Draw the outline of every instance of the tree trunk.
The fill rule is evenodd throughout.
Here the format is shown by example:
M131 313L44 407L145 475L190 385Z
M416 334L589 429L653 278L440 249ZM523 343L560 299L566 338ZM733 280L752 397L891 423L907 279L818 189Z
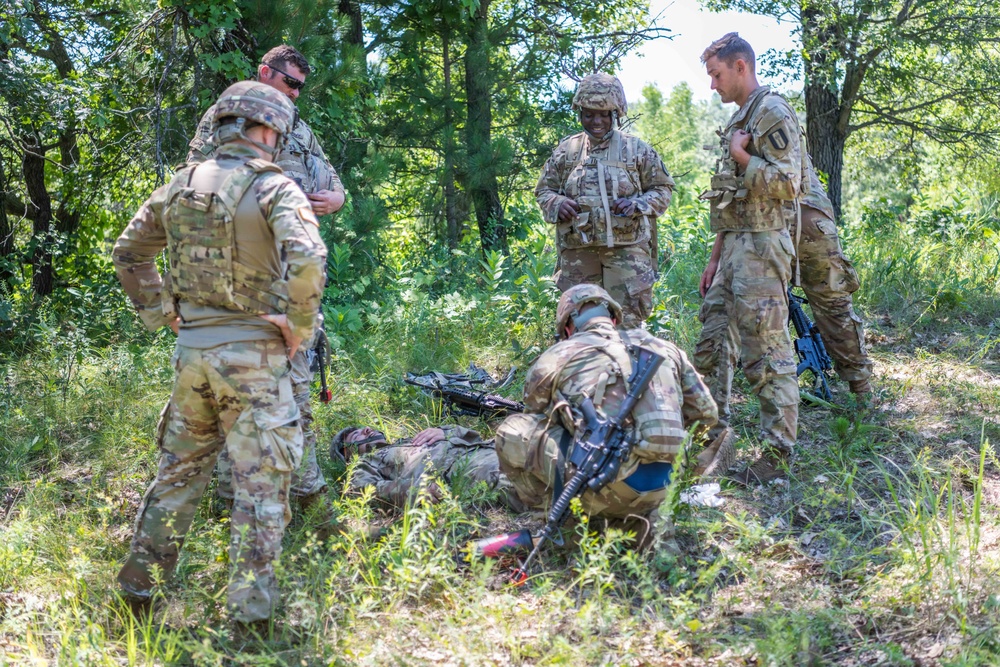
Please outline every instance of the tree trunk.
M364 47L364 30L363 17L361 12L360 5L356 0L340 0L338 4L338 13L349 18L350 22L350 30L346 35L348 43L360 47Z
M807 147L813 159L814 167L827 176L827 193L832 203L837 221L841 219L842 185L842 175L846 137L838 126L840 107L836 95L826 86L810 82L807 77L805 96L807 116Z
M32 135L24 135L23 140L24 155L22 161L22 171L28 200L27 205L32 214L33 226L31 265L33 269L32 280L32 288L36 297L44 297L52 293L54 285L54 272L52 262L52 250L53 240L51 231L52 211L51 198L45 186L44 159L44 150L39 139Z
M446 31L442 36L443 67L445 108L444 112L445 122L444 159L444 192L447 242L450 249L456 248L458 244L459 230L455 204L455 166L454 153L455 149L454 132L454 123L452 107L450 41L449 36Z
M489 0L481 0L478 9L470 18L467 47L464 60L465 66L467 105L466 138L468 157L467 177L469 185L468 190L474 206L483 250L508 251L507 236L499 194L499 186L492 157L491 132L492 117L491 98L493 76L490 67L491 46L489 40L488 18Z
M77 232L80 225L81 216L79 210L79 202L82 198L74 194L80 191L75 181L79 176L78 169L80 161L80 151L77 139L76 123L71 121L67 129L60 133L59 140L60 159L63 175L63 183L59 206L56 216L56 229L61 234L71 237Z
M10 224L7 209L7 181L2 159L0 159L0 283L11 285L14 275L8 263L13 260L14 248L14 231Z
M847 132L841 121L841 103L838 97L838 77L836 69L836 58L830 54L841 48L837 35L827 29L821 29L820 10L815 6L802 6L803 45L809 52L805 62L805 90L807 147L813 159L814 168L827 176L827 192L833 206L836 220L841 219L842 185L842 173Z

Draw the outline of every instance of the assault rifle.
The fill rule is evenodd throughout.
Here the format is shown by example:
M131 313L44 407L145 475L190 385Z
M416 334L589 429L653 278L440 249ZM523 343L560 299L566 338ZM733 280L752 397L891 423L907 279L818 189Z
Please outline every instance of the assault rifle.
M482 368L471 363L465 374L445 374L433 371L419 376L408 372L403 380L408 384L419 387L424 393L441 400L445 404L452 415L466 415L492 418L505 416L510 413L519 413L524 411L524 404L499 395L481 390L477 386L495 390L506 388L513 380L516 368L511 368L503 379L497 380Z
M325 328L321 327L318 331L315 345L311 351L314 355L310 368L314 372L319 372L321 383L321 389L320 398L323 403L329 403L332 399L332 393L328 386L327 373L327 368L329 364L329 354L330 348L328 339L325 332Z
M788 289L789 311L789 320L797 335L794 345L800 360L797 369L797 375L801 375L806 370L811 371L814 379L813 391L821 398L829 402L832 398L826 374L826 370L831 370L833 365L817 326L811 322L802 308L802 304L807 302L804 298L795 295L790 285Z
M530 553L514 572L512 583L518 586L526 581L530 565L547 541L553 539L567 518L571 500L589 489L596 493L607 484L615 480L624 462L628 459L635 444L635 439L623 425L665 359L649 349L636 346L633 350L636 357L632 373L627 383L629 390L617 414L610 419L600 417L589 396L579 405L584 418L584 433L573 443L569 459L577 471L562 489L549 511L546 523L538 535L532 536L525 530L472 543L468 547L473 553L489 557L531 549Z

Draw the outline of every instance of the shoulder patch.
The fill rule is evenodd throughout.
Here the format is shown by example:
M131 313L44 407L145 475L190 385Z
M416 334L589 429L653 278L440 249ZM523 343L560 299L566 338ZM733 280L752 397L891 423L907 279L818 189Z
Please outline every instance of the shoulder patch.
M778 128L767 135L767 139L776 151L784 151L788 146L788 137L783 128Z
M319 222L315 214L310 206L302 206L297 208L297 212L300 218L304 221L312 224L317 227L319 227Z

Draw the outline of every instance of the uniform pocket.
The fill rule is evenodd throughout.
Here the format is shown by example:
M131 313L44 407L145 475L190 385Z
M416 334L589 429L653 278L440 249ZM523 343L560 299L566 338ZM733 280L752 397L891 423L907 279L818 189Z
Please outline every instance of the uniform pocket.
M287 519L288 508L286 504L266 501L257 501L254 506L256 522L256 536L255 544L259 554L264 558L269 559L280 553L282 539Z
M299 413L292 402L291 407L285 406L252 410L252 416L259 432L262 459L269 461L276 470L290 472L298 468L303 456L303 436L299 421Z

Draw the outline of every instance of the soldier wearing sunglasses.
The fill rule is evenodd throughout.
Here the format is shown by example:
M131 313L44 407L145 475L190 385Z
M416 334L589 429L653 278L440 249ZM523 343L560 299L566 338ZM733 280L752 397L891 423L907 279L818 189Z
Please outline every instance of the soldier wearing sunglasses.
M345 191L339 178L312 131L301 118L297 118L275 162L285 174L299 185L306 195L316 216L332 214L340 209L345 201ZM334 525L333 512L327 493L327 483L317 464L310 398L310 391L313 375L308 354L313 347L313 341L304 341L292 361L293 392L301 413L304 439L304 451L301 464L293 474L289 495L298 498L301 508L317 507L309 513L319 516L321 530ZM283 93L295 104L311 68L307 61L297 49L287 45L280 45L267 52L258 67L257 80ZM215 110L214 105L205 113L191 142L187 162L191 164L204 162L212 157L216 148L213 121ZM233 493L231 464L224 455L219 457L218 470L219 477L218 494L224 501L231 501Z

